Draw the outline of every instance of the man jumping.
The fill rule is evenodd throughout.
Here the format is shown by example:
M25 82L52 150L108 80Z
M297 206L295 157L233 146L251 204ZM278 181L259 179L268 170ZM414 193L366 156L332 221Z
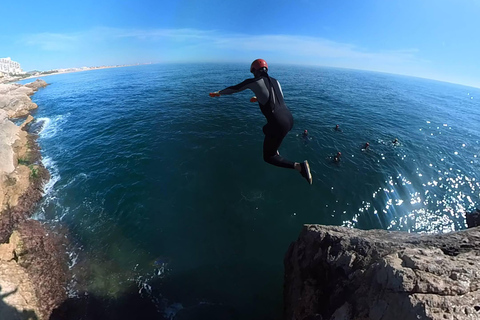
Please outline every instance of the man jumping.
M263 128L263 132L265 136L263 147L263 159L268 163L280 167L292 169L296 169L306 179L309 184L312 184L312 177L307 159L300 163L287 160L280 156L278 150L284 138L293 126L293 118L290 111L285 104L282 90L279 82L268 75L268 66L265 60L261 59L256 59L251 65L250 71L255 77L244 81L239 84L208 94L212 97L218 97L222 95L227 95L239 92L248 89L252 90L256 95L249 100L252 102L258 102L261 110L268 123Z

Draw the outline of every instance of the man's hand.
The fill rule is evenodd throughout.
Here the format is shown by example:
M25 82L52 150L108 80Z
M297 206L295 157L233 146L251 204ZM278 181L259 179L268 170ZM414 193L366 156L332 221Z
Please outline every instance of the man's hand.
M219 91L215 91L217 92L213 92L209 93L209 96L212 97L219 97L220 96Z
M254 97L250 98L250 102L255 103L253 102L257 102L257 97L256 96L252 96Z

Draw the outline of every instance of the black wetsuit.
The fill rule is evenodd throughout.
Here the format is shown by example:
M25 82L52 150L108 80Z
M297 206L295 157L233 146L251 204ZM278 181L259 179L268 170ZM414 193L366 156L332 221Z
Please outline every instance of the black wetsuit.
M248 89L252 90L255 94L261 110L267 120L267 124L262 128L265 135L263 147L263 157L266 162L276 166L287 168L294 168L294 163L283 158L277 152L285 136L293 128L293 117L286 105L284 99L280 84L277 80L271 77L266 73L261 73L261 75L255 78L246 80L239 84L227 88L218 92L222 95L226 95L231 94Z

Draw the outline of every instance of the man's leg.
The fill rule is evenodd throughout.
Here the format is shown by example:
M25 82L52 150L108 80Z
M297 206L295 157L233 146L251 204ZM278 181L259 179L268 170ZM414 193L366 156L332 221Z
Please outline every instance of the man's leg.
M269 135L265 135L263 147L263 155L264 161L268 163L276 166L285 168L294 169L295 167L295 163L285 159L278 154L278 150L283 140L284 136L282 137L275 136Z

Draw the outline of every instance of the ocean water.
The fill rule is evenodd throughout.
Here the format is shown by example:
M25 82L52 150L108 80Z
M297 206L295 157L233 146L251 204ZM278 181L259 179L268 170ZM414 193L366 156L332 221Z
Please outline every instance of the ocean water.
M44 77L50 85L32 96L39 108L34 115L45 165L53 175L35 215L37 219L65 224L71 232L70 265L73 274L71 296L86 291L95 296L120 301L134 287L135 293L152 302L158 310L158 319L174 319L175 313L207 305L222 318L226 311L232 319L280 319L282 312L283 258L289 244L297 238L303 224L312 223L367 229L377 228L415 232L447 232L466 228L463 213L478 207L480 202L480 89L422 79L360 71L327 68L272 65L269 73L280 81L286 101L295 119L294 127L279 149L283 156L294 161L309 160L313 175L313 185L309 186L297 172L268 165L262 159L263 126L265 122L257 104L248 102L253 93L247 91L214 99L207 94L250 78L247 65L178 64L141 66L100 70ZM342 154L341 162L335 164L331 157L339 150ZM305 128L309 133L309 141L300 136ZM367 141L370 145L369 150L362 150ZM343 131L333 130L337 123Z

